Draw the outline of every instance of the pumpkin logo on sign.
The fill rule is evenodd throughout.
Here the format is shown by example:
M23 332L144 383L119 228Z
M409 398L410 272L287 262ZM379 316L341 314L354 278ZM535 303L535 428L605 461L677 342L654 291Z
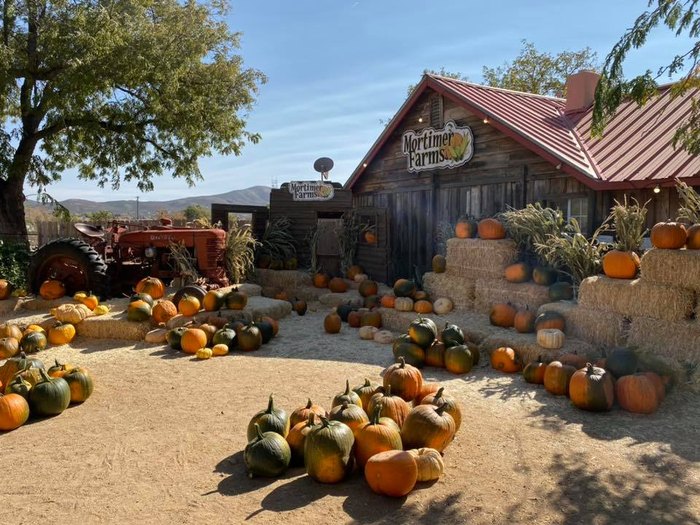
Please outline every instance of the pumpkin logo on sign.
M408 172L414 172L438 168L455 168L468 162L473 157L473 135L470 127L458 127L454 121L448 121L442 129L426 128L417 132L412 130L402 134L402 153L407 156Z

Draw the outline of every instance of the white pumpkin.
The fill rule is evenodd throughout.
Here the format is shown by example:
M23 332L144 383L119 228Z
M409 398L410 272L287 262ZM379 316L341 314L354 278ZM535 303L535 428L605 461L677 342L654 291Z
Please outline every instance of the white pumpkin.
M355 282L360 283L363 281L368 279L368 275L363 273L361 274L359 274L355 275L354 280Z
M418 473L417 481L431 481L439 479L442 475L445 467L441 454L437 450L430 448L422 448L418 449L412 449L408 451L413 457L416 462Z
M359 328L359 335L361 339L368 340L373 340L375 335L379 330L379 329L373 326L364 326Z
M385 330L378 330L374 335L374 341L383 344L389 344L393 342L394 336L391 331Z
M412 312L414 307L414 302L412 298L406 297L397 297L395 301L394 309L398 311Z
M166 341L166 337L168 330L163 328L158 328L148 332L145 336L144 340L149 343L156 344L164 344Z
M564 345L565 339L564 333L558 329L542 329L537 332L537 343L542 347L546 349L560 349Z
M452 311L454 306L452 301L449 298L444 297L436 299L433 303L433 311L437 314L442 315L448 313Z

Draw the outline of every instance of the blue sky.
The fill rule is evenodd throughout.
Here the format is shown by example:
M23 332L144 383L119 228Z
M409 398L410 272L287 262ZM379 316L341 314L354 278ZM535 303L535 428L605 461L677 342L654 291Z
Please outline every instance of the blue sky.
M330 180L344 183L384 128L380 120L391 118L405 100L407 86L418 82L424 68L460 72L474 82L482 82L482 66L497 66L518 56L523 38L533 42L538 50L554 53L591 47L602 61L617 40L647 6L647 0L590 0L586 1L532 0L524 1L492 0L485 2L462 0L423 1L411 0L233 0L228 20L231 30L243 32L241 52L246 65L263 71L269 77L248 120L248 129L262 134L261 143L247 145L240 157L211 157L200 162L205 179L191 189L182 181L166 176L156 179L156 192L143 194L132 185L123 185L119 191L98 188L93 182L78 181L70 172L47 190L58 199L83 198L100 201L120 199L165 200L191 195L210 195L257 185L318 178L312 167L315 158L328 155L336 162ZM624 71L629 76L667 64L673 54L687 49L689 43L676 38L667 30L654 32L644 48L631 54Z

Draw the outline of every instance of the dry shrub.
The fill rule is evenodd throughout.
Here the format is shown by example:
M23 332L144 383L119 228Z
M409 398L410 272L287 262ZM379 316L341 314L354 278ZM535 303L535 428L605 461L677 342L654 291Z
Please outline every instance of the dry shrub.
M695 300L695 295L692 290L677 288L664 285L657 285L642 279L629 280L617 279L612 279L602 276L596 276L585 279L581 284L579 291L579 304L585 307L598 310L611 311L629 317L639 316L648 317L670 321L678 321L690 318L693 312Z
M510 239L498 240L466 239L451 238L447 242L447 273L470 279L488 278L493 279L502 279L505 268L517 261L518 255L515 243Z

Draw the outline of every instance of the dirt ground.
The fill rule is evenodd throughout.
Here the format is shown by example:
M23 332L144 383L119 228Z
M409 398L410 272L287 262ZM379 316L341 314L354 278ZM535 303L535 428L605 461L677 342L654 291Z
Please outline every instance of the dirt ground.
M97 381L94 394L84 405L72 407L58 417L33 421L15 431L0 435L0 524L22 524L73 522L96 523L305 523L418 523L687 524L700 522L700 398L674 391L653 416L637 416L617 410L600 415L576 410L566 399L554 397L514 376L500 375L483 366L462 377L428 367L423 372L428 379L440 381L462 404L464 419L460 432L445 453L446 474L436 484L419 486L404 499L390 499L373 494L358 471L345 483L327 486L310 481L302 469L291 469L280 479L248 479L242 459L247 423L255 412L265 407L270 392L288 412L310 399L329 408L333 395L342 390L347 377L354 386L367 377L378 381L380 372L392 361L390 347L360 340L356 331L345 326L337 337L322 334L323 311L300 317L295 314L281 321L280 335L256 353L231 355L201 362L165 348L115 341L76 339L71 346L53 348L38 354L48 364L55 358L87 366Z

